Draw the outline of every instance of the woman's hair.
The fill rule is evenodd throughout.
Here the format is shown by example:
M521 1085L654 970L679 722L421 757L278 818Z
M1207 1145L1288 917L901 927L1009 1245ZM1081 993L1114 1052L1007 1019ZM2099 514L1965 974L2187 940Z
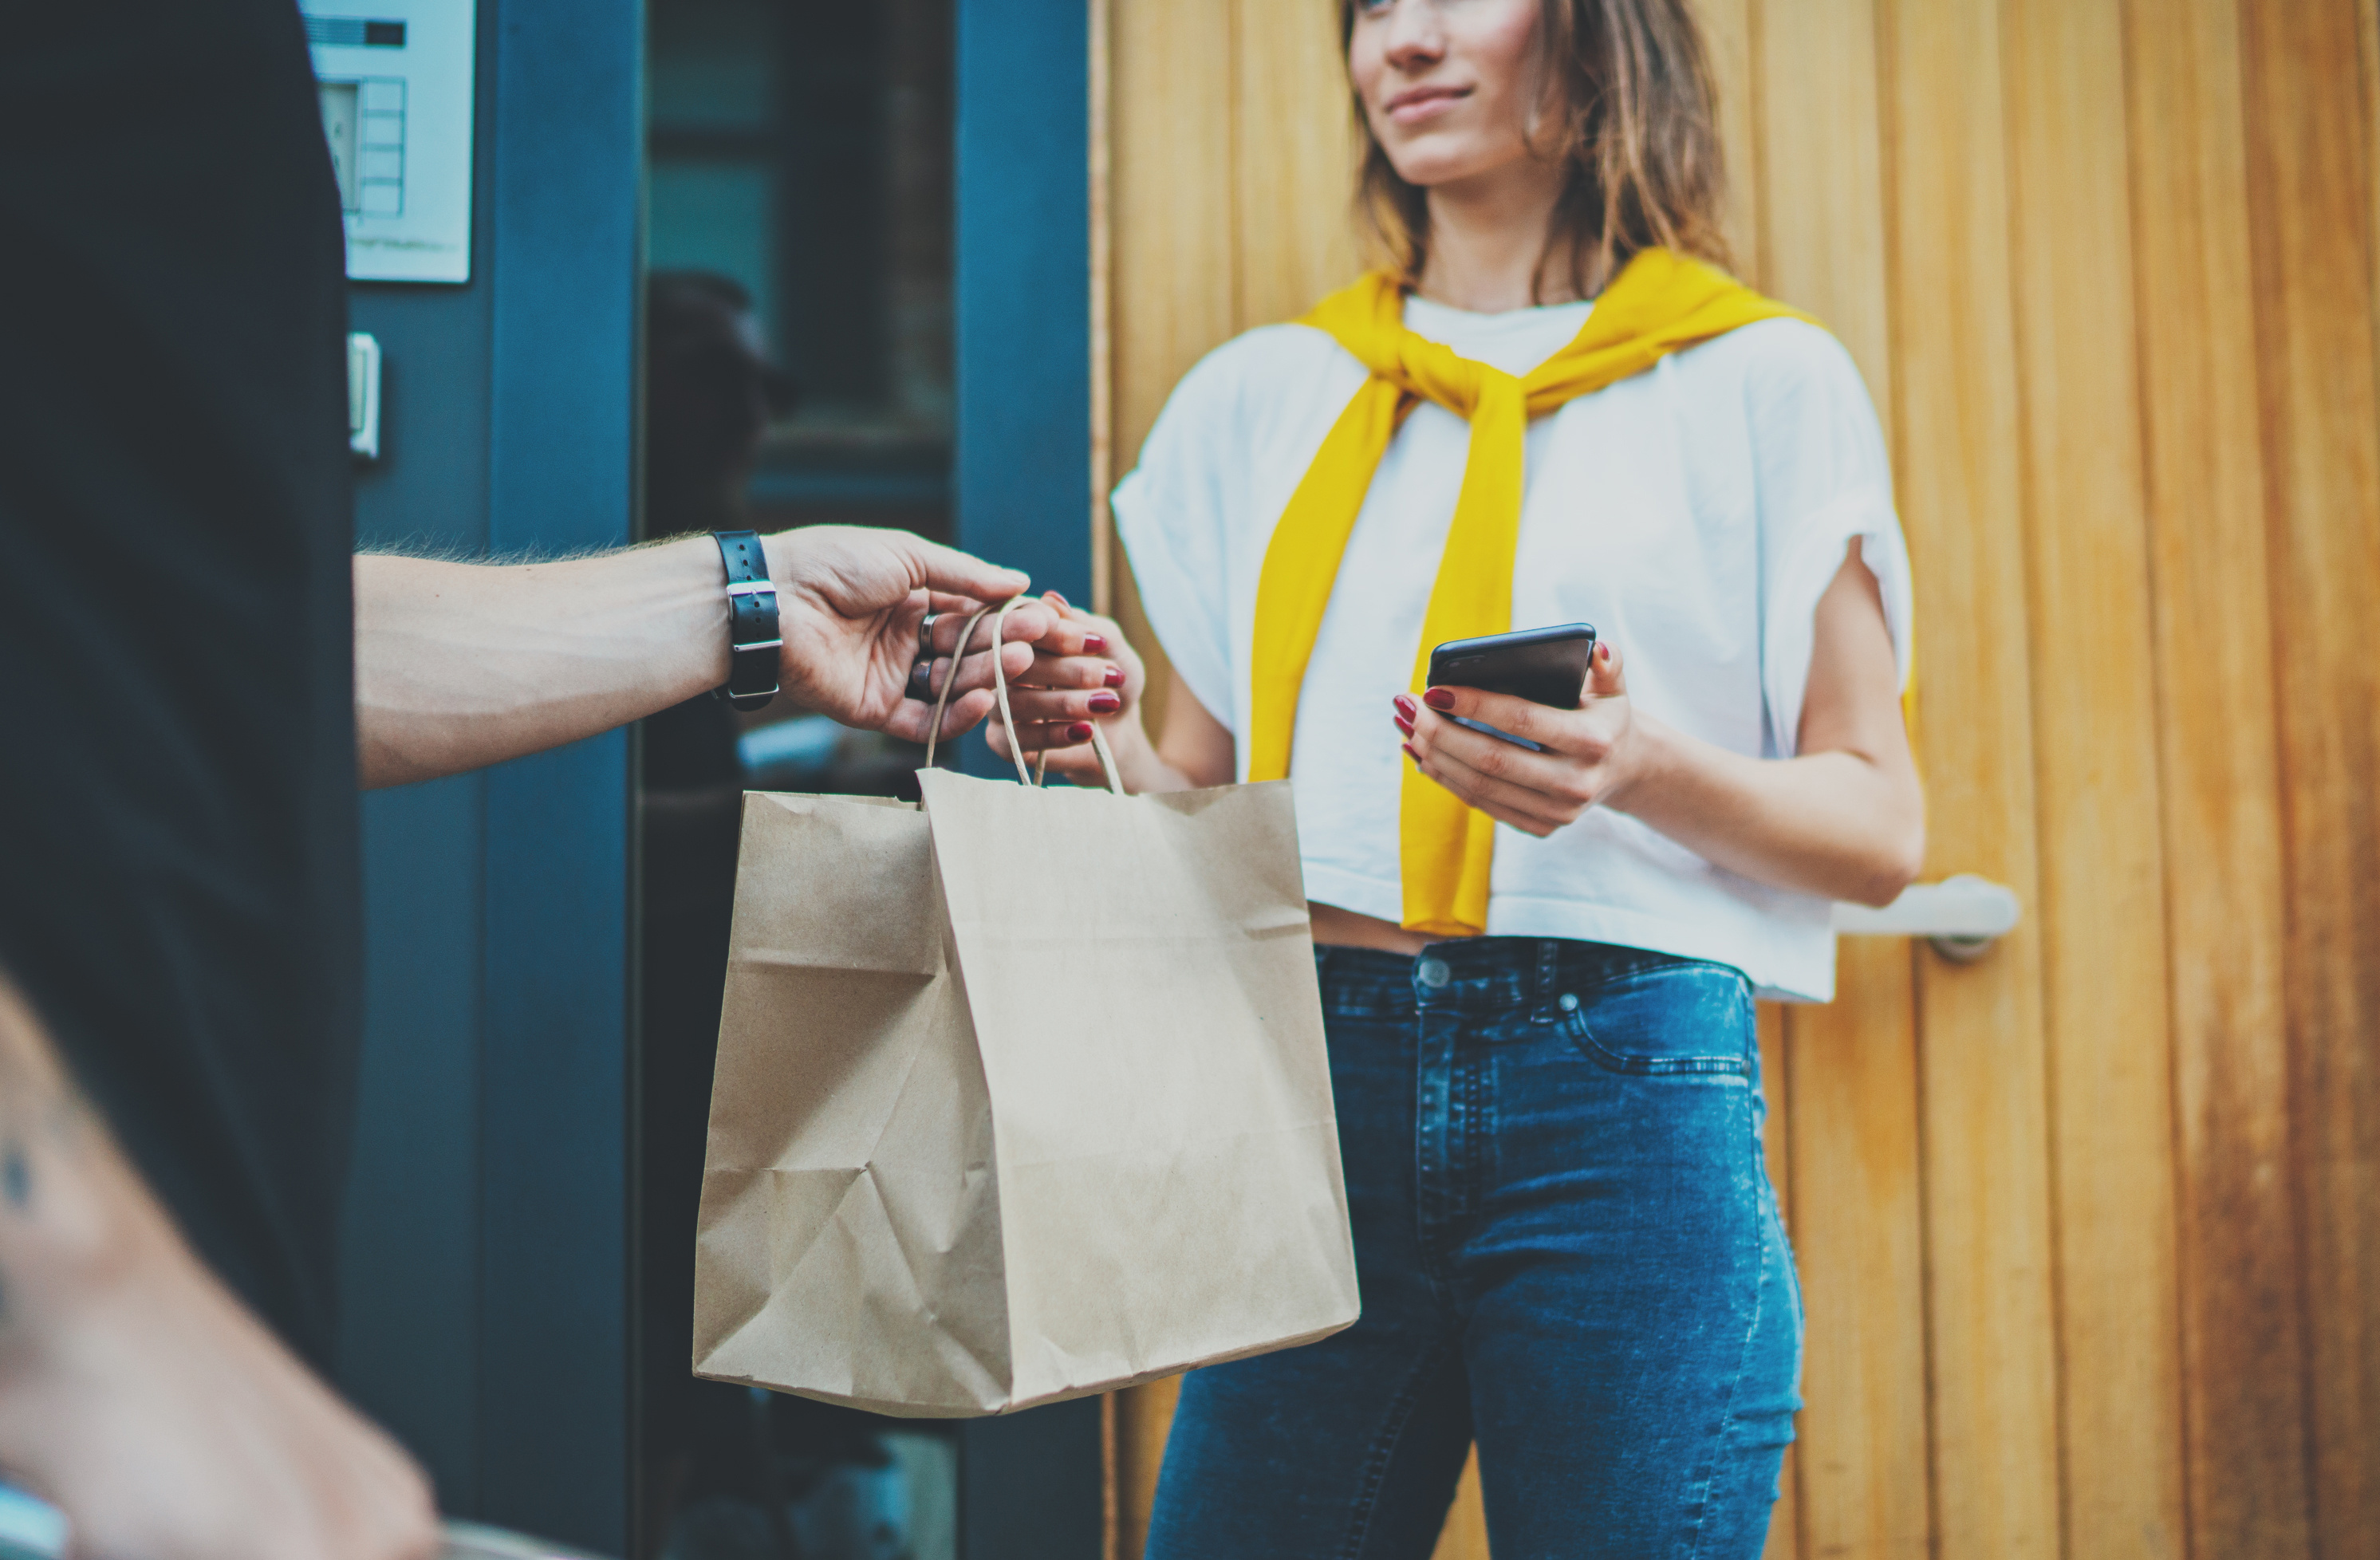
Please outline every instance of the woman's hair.
M1534 114L1525 132L1540 154L1562 162L1566 173L1535 282L1541 290L1548 267L1565 258L1575 295L1591 297L1640 249L1660 246L1725 265L1730 259L1718 223L1726 176L1716 121L1716 90L1706 51L1689 0L1539 0L1541 16L1533 100L1551 103L1541 118ZM1427 260L1429 236L1427 190L1402 178L1374 135L1358 94L1353 106L1364 148L1356 200L1360 215L1408 286L1416 283ZM1358 0L1341 0L1342 58L1355 23Z

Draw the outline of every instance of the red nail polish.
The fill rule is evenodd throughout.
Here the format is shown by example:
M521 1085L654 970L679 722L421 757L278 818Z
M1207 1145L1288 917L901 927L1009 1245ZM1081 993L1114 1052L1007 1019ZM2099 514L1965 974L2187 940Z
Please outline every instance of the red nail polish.
M1393 722L1403 734L1408 737L1412 736L1415 729L1413 721L1401 715L1392 718Z
M1453 694L1446 688L1430 688L1424 693L1423 699L1431 708L1443 711L1451 709L1455 702Z
M1112 714L1120 710L1122 703L1120 696L1112 692L1103 690L1092 694L1087 702L1091 712L1098 715Z
M1415 715L1418 707L1409 695L1400 694L1394 696L1392 702L1406 726L1407 732L1411 730L1410 722Z
M1108 647L1108 641L1104 635L1096 634L1086 635L1084 641L1084 654L1099 655L1104 654Z
M1111 664L1103 675L1104 685L1111 688L1122 688L1126 684L1127 677L1124 669L1118 665Z
M1414 747L1409 743L1402 744L1402 750L1408 758L1414 760L1417 765L1420 761L1420 756Z
M1596 657L1598 661L1606 664L1609 661L1611 653L1608 644L1598 643L1596 648Z
M1069 744L1081 744L1090 741L1093 728L1087 722L1075 722L1067 728L1067 736Z

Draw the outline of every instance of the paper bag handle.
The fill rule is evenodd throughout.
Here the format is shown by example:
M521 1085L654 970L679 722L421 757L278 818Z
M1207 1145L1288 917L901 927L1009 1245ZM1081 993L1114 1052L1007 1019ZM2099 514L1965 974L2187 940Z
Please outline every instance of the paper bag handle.
M978 625L988 613L993 616L992 653L991 661L996 696L1003 724L1011 734L1010 746L1020 781L1029 786L1044 783L1047 752L1038 756L1032 772L1027 772L1015 734L1000 649L1005 616L1025 599L1017 596L995 607L981 607L969 617L961 631L951 671L936 700L929 735L924 767L932 768L943 717L962 663ZM1109 790L1119 797L1126 793L1110 747L1097 720L1091 721L1092 741Z

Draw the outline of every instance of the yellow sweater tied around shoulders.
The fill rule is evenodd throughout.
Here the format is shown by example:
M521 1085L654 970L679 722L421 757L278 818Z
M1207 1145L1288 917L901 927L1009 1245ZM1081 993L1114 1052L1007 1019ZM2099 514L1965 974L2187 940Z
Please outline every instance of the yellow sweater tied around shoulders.
M1394 279L1376 272L1326 298L1299 322L1326 332L1371 371L1318 450L1273 531L1259 574L1254 626L1249 780L1286 778L1301 686L1347 542L1379 463L1405 414L1425 399L1470 422L1467 465L1416 650L1411 692L1424 691L1429 649L1439 642L1508 632L1524 490L1524 433L1530 420L1650 368L1667 355L1760 320L1808 317L1753 292L1718 269L1658 248L1637 253L1602 292L1579 336L1523 379L1465 357L1405 328L1402 290ZM1494 822L1407 764L1403 771L1400 815L1403 927L1441 937L1481 935L1487 925Z

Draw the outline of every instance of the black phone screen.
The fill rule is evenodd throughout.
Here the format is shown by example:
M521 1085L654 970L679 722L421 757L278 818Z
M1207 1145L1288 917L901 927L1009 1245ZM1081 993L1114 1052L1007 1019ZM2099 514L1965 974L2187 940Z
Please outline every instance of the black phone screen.
M1578 707L1592 664L1597 631L1589 624L1572 623L1443 643L1433 648L1428 670L1429 684L1466 687L1521 697L1536 703L1566 709Z

